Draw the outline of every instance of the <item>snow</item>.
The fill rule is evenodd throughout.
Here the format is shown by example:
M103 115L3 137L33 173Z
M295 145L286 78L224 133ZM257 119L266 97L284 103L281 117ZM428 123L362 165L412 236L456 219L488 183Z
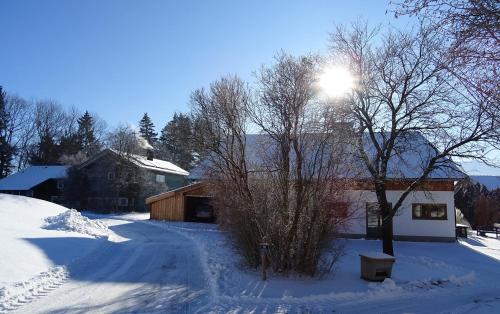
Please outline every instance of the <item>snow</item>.
M47 247L40 248L51 262L45 270L31 276L32 280L20 279L8 289L0 290L0 309L7 296L18 300L7 304L18 313L84 313L89 312L112 313L364 313L493 313L500 305L500 293L498 289L500 262L494 257L500 250L500 241L490 237L482 239L471 238L455 243L429 243L395 242L395 262L392 277L378 284L360 279L360 254L364 252L381 252L381 242L374 240L346 240L346 250L334 273L328 274L320 279L296 276L284 277L270 273L266 282L260 281L260 270L247 268L229 243L229 235L213 224L149 221L148 214L133 213L124 215L86 215L105 224L115 236L106 241L83 234L78 238L98 244L77 258L56 263L57 255L67 255L67 251L53 252ZM40 238L55 238L59 232L64 234L63 241L70 241L75 232L38 229ZM39 215L37 226L43 225L46 216L54 216L66 212L66 208L57 208L49 214ZM14 230L23 226L14 223ZM33 291L26 297L26 289ZM5 273L2 266L2 282ZM479 244L471 241L484 241Z
M494 259L496 259L500 264L500 238L497 240L495 233L486 233L486 237L478 236L475 230L468 231L468 238L459 238L459 242L470 249Z
M66 177L66 172L69 167L65 166L31 166L0 180L0 190L28 190L37 185L49 179L62 179Z
M50 230L42 229L46 218L64 213L69 209L49 202L27 197L10 195L0 193L0 250L1 254L0 263L0 312L13 307L33 297L45 294L63 282L67 276L66 265L83 256L96 247L100 241L87 234L81 234L74 232Z
M140 167L152 170L187 176L190 173L175 164L164 160L153 158L153 160L148 160L146 157L138 155L132 155L132 157Z
M400 137L396 145L388 165L387 177L391 179L412 179L420 177L429 160L436 155L435 149L432 145L424 136L417 132L411 132L404 138ZM256 165L261 165L267 161L262 151L271 151L274 144L268 140L268 136L263 134L248 134L246 138L246 151L249 164ZM345 172L338 175L350 178L370 178L371 176L362 160L358 155L357 151L352 145L348 145L346 150L347 152L343 159ZM449 159L441 159L436 163L439 167L430 172L427 179L460 179L465 176L456 164ZM210 160L206 159L200 162L190 173L188 177L191 180L200 180L205 177L205 173L210 164ZM364 139L364 148L368 155L375 156L375 149L368 135ZM382 143L383 139L381 133L376 133L375 135L377 142Z
M66 211L55 216L45 218L45 223L43 227L45 229L52 230L56 230L71 231L96 237L100 237L107 238L109 234L108 228L105 224L98 220L92 220L86 217L82 216L81 213L74 209L70 209Z
M469 313L490 313L492 308L500 306L500 295L496 283L500 279L499 264L488 256L476 253L460 243L427 243L395 242L396 261L394 265L393 276L381 283L370 283L360 279L360 264L359 253L381 250L381 241L365 240L348 240L346 254L341 260L335 272L319 279L293 277L285 278L271 273L267 282L262 282L258 270L246 269L227 241L227 235L214 225L204 224L168 222L149 222L170 231L181 234L195 242L198 249L212 302L199 310L203 313L244 313L248 312L329 313L333 311L344 313L380 312L389 313L401 313L403 309L407 312L416 313L461 313L463 308L470 309ZM490 243L496 251L500 249L500 241Z
M362 256L373 259L393 259L394 257L390 255L382 253L383 252L364 252L359 255Z

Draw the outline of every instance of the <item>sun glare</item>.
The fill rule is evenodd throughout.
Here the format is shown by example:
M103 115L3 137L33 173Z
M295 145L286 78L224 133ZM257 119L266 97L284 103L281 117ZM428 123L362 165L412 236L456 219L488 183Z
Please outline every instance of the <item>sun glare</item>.
M355 82L353 76L347 69L340 66L329 66L324 69L321 73L319 77L319 86L324 93L329 97L337 98L345 95L351 91L354 87Z

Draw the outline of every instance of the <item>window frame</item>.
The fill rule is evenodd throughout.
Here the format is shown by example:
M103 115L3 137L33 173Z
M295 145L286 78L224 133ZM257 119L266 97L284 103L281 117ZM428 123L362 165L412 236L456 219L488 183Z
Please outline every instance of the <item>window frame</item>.
M157 174L156 173L155 178L156 183L164 183L162 184L166 183L166 176L162 174ZM157 179L162 178L164 179L161 181Z
M448 220L448 207L446 203L412 203L412 219L415 220ZM435 217L427 216L422 215L421 217L417 216L415 213L416 206L422 206L420 207L427 206L431 206L435 207L444 206L444 216L442 217ZM422 210L422 214L426 212ZM429 213L432 211L428 211Z
M119 197L118 200L118 206L121 207L127 207L129 206L129 202L128 198L124 197ZM125 204L122 204L122 202L123 200L124 201L123 203Z

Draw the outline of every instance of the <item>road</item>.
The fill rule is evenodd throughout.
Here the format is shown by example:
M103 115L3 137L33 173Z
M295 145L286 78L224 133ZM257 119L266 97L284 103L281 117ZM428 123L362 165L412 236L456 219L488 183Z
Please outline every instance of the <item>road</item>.
M168 313L192 313L209 302L209 295L203 272L200 265L198 253L192 242L179 234L138 221L108 220L110 227L122 240L121 242L104 241L91 253L68 266L69 275L67 281L49 293L19 308L15 313Z

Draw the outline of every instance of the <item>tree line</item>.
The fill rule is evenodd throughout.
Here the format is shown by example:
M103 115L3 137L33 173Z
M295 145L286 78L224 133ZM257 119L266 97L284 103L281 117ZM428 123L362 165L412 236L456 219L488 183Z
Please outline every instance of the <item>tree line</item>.
M158 135L151 119L146 112L140 120L138 130L129 125L121 124L113 129L109 128L107 123L97 115L86 111L82 113L76 108L66 108L55 101L49 100L27 100L17 95L7 93L0 85L0 179L12 173L23 169L30 165L76 165L105 148L111 148L122 152L136 154L145 154L147 150L152 150L157 158L168 160L184 169L189 170L197 159L197 155L193 140L193 123L188 115L180 113L175 113L171 121L167 122Z

